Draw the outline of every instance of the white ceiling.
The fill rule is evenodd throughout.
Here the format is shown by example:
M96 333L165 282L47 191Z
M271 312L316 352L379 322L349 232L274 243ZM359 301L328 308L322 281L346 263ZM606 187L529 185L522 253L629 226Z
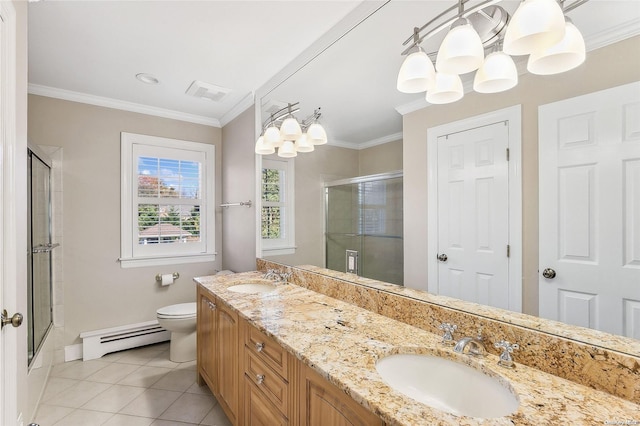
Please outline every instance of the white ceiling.
M347 0L229 1L69 1L46 0L29 4L29 89L32 93L142 112L218 126L223 125L252 103L254 92L273 83L274 76L295 73L296 65L287 65L310 46L321 44L333 27L353 18L354 12L376 2ZM399 93L395 88L397 71L402 61L402 42L411 35L413 27L422 25L456 1L452 0L392 0L265 97L286 103L301 101L300 117L322 106L324 124L337 142L347 146L365 146L394 137L401 129L401 117L397 110L410 106L427 106L423 96ZM640 0L592 0L568 14L583 33L589 50L640 33ZM219 103L189 97L185 92L194 79L231 89L231 93ZM151 73L161 81L157 86L145 85L134 78L137 73ZM422 45L428 51L436 51L440 40L436 38ZM499 3L512 13L520 1L509 0Z
M251 105L255 91L308 46L331 28L362 1L47 1L29 3L29 92L153 113L219 126L239 107ZM195 79L230 89L231 93L219 103L188 96L184 93ZM161 81L156 86L140 83L134 76L139 73L151 73Z
M453 0L406 1L392 0L285 82L266 96L262 101L300 102L301 109L298 115L303 118L320 105L323 113L322 123L328 132L330 144L354 148L362 148L401 139L402 117L399 111L406 112L428 106L423 94L407 94L398 92L396 88L397 74L404 57L399 54L407 47L401 44L411 36L414 27L420 27L442 11L455 4ZM640 34L640 0L591 0L567 14L583 34L588 51L626 38ZM447 31L443 31L437 36L421 44L427 52L436 52ZM498 3L512 15L521 1L507 0ZM466 92L470 92L473 73L463 76ZM526 72L526 57L516 57L521 72ZM637 52L628 52L640 59L640 43Z

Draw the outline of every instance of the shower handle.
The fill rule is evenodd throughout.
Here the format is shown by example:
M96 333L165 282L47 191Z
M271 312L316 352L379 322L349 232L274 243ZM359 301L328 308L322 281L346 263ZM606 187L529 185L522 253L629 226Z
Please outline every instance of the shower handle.
M8 314L6 309L4 309L1 315L1 326L0 328L2 328L6 325L10 324L14 327L18 327L22 324L23 320L23 315L20 313L15 313L12 317L8 317Z

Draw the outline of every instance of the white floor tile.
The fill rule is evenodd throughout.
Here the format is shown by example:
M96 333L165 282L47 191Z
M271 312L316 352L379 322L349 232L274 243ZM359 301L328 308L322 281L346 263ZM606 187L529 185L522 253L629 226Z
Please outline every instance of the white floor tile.
M181 393L179 392L155 389L148 389L130 403L120 410L120 414L127 414L137 416L155 418L159 417L166 409L180 397Z
M102 383L82 381L56 396L54 396L46 402L51 405L56 405L66 407L79 408L90 400L110 387L111 385Z
M148 426L152 424L155 419L142 417L119 414L116 414L107 421L103 426Z
M46 402L52 398L69 389L80 382L79 380L62 378L58 377L50 377L47 383L44 391L42 397L42 401Z
M166 368L145 366L143 365L121 380L117 383L119 384L142 387L150 387L172 370Z
M183 392L190 388L196 381L196 375L195 371L178 369L171 371L151 386L151 388L160 389L171 390Z
M74 411L54 424L57 426L89 426L87 425L95 426L104 424L114 414L87 410L79 409Z
M211 392L207 385L199 386L196 382L191 385L185 392L189 393L202 394L211 395Z
M162 420L158 419L160 420L156 420L150 425L153 426L183 426L198 425L195 423L189 423L173 421Z
M72 379L83 380L110 364L99 360L84 361L86 362L79 361L77 363L73 362L71 365L61 364L65 367L55 374L52 371L52 376Z
M220 405L216 404L210 411L207 415L200 423L200 425L213 426L231 426L231 423L226 416Z
M110 364L93 374L87 377L85 380L99 382L115 384L132 373L140 367L138 365L118 363L116 362Z
M161 353L157 356L150 360L146 365L151 366L167 368L175 368L181 365L178 363L174 362L169 359L169 353L170 352L166 351Z
M58 421L72 412L75 408L56 406L45 404L41 404L38 408L37 413L35 417L35 423L42 425L52 425Z
M90 410L116 413L140 395L146 390L145 388L119 385L114 385L109 388L86 403L81 408Z
M215 403L215 399L212 396L204 395L183 393L181 397L176 400L168 409L159 416L159 419L166 420L171 420L198 424L209 412Z

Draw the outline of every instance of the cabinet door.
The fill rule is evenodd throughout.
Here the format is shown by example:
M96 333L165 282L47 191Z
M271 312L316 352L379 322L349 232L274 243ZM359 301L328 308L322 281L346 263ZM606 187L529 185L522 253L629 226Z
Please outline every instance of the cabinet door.
M288 425L288 421L280 412L257 387L252 380L245 376L244 383L244 426L275 426L279 425L283 426Z
M217 380L215 364L216 346L216 340L215 336L216 328L216 308L215 299L204 290L199 288L198 293L197 316L197 356L198 384L202 386L206 383L214 394L217 392Z
M300 379L300 424L306 426L371 426L384 424L379 418L358 404L342 391L330 383L309 367L302 365Z
M224 304L220 303L217 310L218 343L217 350L217 361L218 389L219 401L232 424L237 424L238 406L238 401L240 366L238 361L239 357L239 340L238 336L239 332L238 315Z

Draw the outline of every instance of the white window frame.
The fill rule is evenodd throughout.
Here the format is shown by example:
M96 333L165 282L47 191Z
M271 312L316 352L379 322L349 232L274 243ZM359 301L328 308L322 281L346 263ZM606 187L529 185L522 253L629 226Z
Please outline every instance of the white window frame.
M188 141L122 132L121 137L121 254L119 260L122 268L126 268L215 261L215 254L215 149L213 145ZM201 179L201 186L204 196L200 208L200 230L202 241L200 245L190 247L182 244L168 244L156 253L146 253L142 254L137 250L138 242L138 225L137 206L135 200L137 193L137 167L136 154L143 152L148 153L155 153L159 156L168 149L184 151L185 158L204 157Z
M264 157L260 168L259 179L259 193L260 207L258 211L258 235L261 245L261 256L268 256L294 254L296 249L295 242L295 175L294 177L295 164L293 158L268 158ZM285 238L278 239L265 239L261 237L262 223L262 208L264 204L262 200L262 171L264 168L277 169L284 171L283 200L281 203L281 228Z

